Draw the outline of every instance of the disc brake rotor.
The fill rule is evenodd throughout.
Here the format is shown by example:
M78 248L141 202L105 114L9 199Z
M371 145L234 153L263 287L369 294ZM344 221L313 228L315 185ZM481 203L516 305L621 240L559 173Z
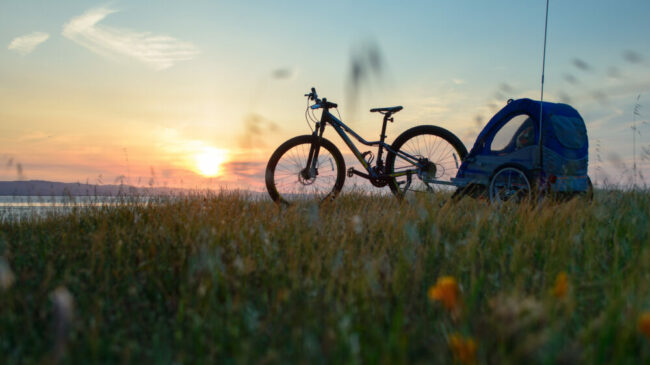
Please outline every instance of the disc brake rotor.
M313 174L313 175L307 170L309 169L304 169L299 172L298 177L299 182L303 185L310 185L314 183L318 174L318 169L314 169Z

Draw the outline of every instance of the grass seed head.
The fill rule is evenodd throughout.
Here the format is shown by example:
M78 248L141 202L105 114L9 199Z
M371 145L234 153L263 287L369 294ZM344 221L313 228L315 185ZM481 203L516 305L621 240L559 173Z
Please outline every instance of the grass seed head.
M5 258L0 256L0 289L4 290L8 290L13 284L15 279L12 271L9 264Z
M55 361L56 363L61 359L65 352L69 330L72 323L74 312L74 300L70 292L65 287L59 286L49 295L53 303L54 319L54 350L53 350Z

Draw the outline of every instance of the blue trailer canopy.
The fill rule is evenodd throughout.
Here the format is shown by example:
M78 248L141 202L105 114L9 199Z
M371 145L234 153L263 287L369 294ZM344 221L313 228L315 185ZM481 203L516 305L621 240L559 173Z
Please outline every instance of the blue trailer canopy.
M542 110L543 116L543 140L544 146L558 152L564 152L576 156L584 157L588 150L588 144L585 124L579 113L570 105L559 103L543 102ZM481 132L478 137L468 156L469 157L483 152L481 146L486 139L492 137L496 131L514 115L527 113L535 123L536 137L539 124L540 107L542 103L526 98L510 101L506 106L493 116Z
M494 115L479 135L474 145L461 165L454 181L461 186L472 183L486 185L496 169L507 164L515 164L529 171L536 171L536 177L554 176L557 181L552 188L556 191L583 191L587 189L588 140L584 120L574 108L566 104L535 101L526 98L511 101ZM527 122L521 125L506 148L492 150L493 140L505 124L521 115L527 115ZM528 129L531 124L534 129L534 139L527 136L527 147L515 148L515 138ZM539 127L540 107L543 114L542 135L542 161L539 160Z

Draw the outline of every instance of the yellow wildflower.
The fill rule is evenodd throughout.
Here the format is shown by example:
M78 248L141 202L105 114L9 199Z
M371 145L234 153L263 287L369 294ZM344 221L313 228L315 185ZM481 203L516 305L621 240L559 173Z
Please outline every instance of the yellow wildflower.
M453 277L449 276L445 276L438 279L435 285L430 287L428 291L428 296L430 300L435 301L441 301L444 306L450 311L452 311L457 307L459 300L459 289L457 281Z
M650 338L650 311L646 311L640 315L638 322L638 327L640 332L644 334L649 340Z
M448 344L453 356L455 362L463 364L470 364L476 362L476 353L477 347L475 341L471 338L463 338L460 334L457 333L450 335L449 339Z
M554 296L559 299L563 299L566 295L568 291L569 286L568 277L566 273L567 272L560 272L556 277L554 286L553 291L552 290Z

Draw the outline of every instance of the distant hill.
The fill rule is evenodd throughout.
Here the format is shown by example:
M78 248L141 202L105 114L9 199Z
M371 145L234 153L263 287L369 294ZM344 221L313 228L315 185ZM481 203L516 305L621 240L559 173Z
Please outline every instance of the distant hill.
M128 195L163 194L182 192L182 189L162 188L152 188L136 187L128 185L98 185L79 183L67 183L35 180L27 181L0 181L0 196L63 196L67 195L78 196L105 196Z
M30 180L28 181L0 181L0 196L100 196L141 195L165 195L205 193L208 189L192 189L176 188L154 187L137 187L129 185L99 185L79 183L67 183L37 180ZM257 191L242 189L227 190L250 198L257 199L268 199L268 194L264 191ZM221 191L210 190L215 194Z

